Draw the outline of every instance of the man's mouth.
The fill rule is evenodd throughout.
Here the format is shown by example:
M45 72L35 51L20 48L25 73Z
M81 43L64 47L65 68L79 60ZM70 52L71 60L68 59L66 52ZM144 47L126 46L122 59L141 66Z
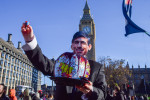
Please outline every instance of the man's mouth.
M77 52L83 52L84 49L76 49Z

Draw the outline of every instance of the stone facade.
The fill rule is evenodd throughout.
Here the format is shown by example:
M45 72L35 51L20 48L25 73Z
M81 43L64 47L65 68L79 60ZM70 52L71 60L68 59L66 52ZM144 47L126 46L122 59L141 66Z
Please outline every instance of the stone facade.
M138 92L140 92L138 90L143 80L144 80L144 86L145 84L144 88L145 86L144 90L147 90L147 92L149 91L147 89L150 87L150 68L147 68L146 64L145 67L146 68L140 68L140 66L137 67L139 68L135 68L132 66L133 67L129 69L132 71L132 76L129 81L131 81L129 82L134 84L135 91Z
M41 88L41 72L34 68L34 67L28 59L26 55L23 52L21 48L21 42L18 42L18 48L15 48L11 40L12 34L9 34L8 36L8 40L7 42L1 38L0 39L0 82L5 84L7 88L7 92L5 93L8 93L8 90L14 88L19 85L24 85L28 86L33 87L35 91L40 90Z

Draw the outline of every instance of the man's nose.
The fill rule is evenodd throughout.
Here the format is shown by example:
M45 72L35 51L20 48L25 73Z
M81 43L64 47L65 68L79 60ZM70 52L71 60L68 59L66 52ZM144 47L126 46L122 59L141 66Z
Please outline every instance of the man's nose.
M81 47L81 42L79 42L77 46L77 47Z

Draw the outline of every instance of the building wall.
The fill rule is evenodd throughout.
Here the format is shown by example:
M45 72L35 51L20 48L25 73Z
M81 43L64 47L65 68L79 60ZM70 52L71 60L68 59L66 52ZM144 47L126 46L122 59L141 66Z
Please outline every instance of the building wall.
M34 68L34 67L28 59L27 57L20 48L18 49L14 47L12 43L9 43L5 41L1 38L0 39L0 82L5 84L7 87L7 92L5 93L8 93L8 90L14 88L14 90L17 85L25 85L33 87L33 83L36 88L35 91L41 89L41 72L40 72Z
M140 84L142 79L144 79L146 83L146 84L150 85L150 68L144 67L146 68L142 68L138 67L140 68L130 68L130 69L132 72L132 79L131 77L130 82L133 82L134 84L135 90L137 90Z

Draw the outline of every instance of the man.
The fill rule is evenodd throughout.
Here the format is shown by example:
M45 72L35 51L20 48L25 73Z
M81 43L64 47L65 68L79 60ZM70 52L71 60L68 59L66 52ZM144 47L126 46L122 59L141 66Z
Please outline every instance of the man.
M10 100L8 99L10 98L6 97L5 92L5 85L4 84L0 84L0 100Z
M55 97L53 97L57 100L103 100L105 99L106 89L106 84L105 80L104 69L101 64L91 60L89 60L90 65L91 69L91 73L89 77L89 83L85 84L85 86L75 86L77 87L69 86L63 86L56 84L56 90ZM47 57L43 55L41 50L38 44L37 43L35 36L33 33L33 30L31 26L29 25L25 25L25 22L22 26L21 30L26 43L23 47L24 50L29 59L36 68L38 69L45 75L53 76L54 69L54 65L53 61L48 59ZM78 32L74 34L72 41L71 47L73 51L76 55L83 56L85 56L87 53L92 47L92 46L90 43L90 39L87 34L86 34L82 32Z
M117 96L114 96L114 100L124 100L124 93L121 91L119 86L116 86L115 89L115 95Z
M29 94L29 89L27 87L24 91L24 95L23 100L32 100L30 95Z

